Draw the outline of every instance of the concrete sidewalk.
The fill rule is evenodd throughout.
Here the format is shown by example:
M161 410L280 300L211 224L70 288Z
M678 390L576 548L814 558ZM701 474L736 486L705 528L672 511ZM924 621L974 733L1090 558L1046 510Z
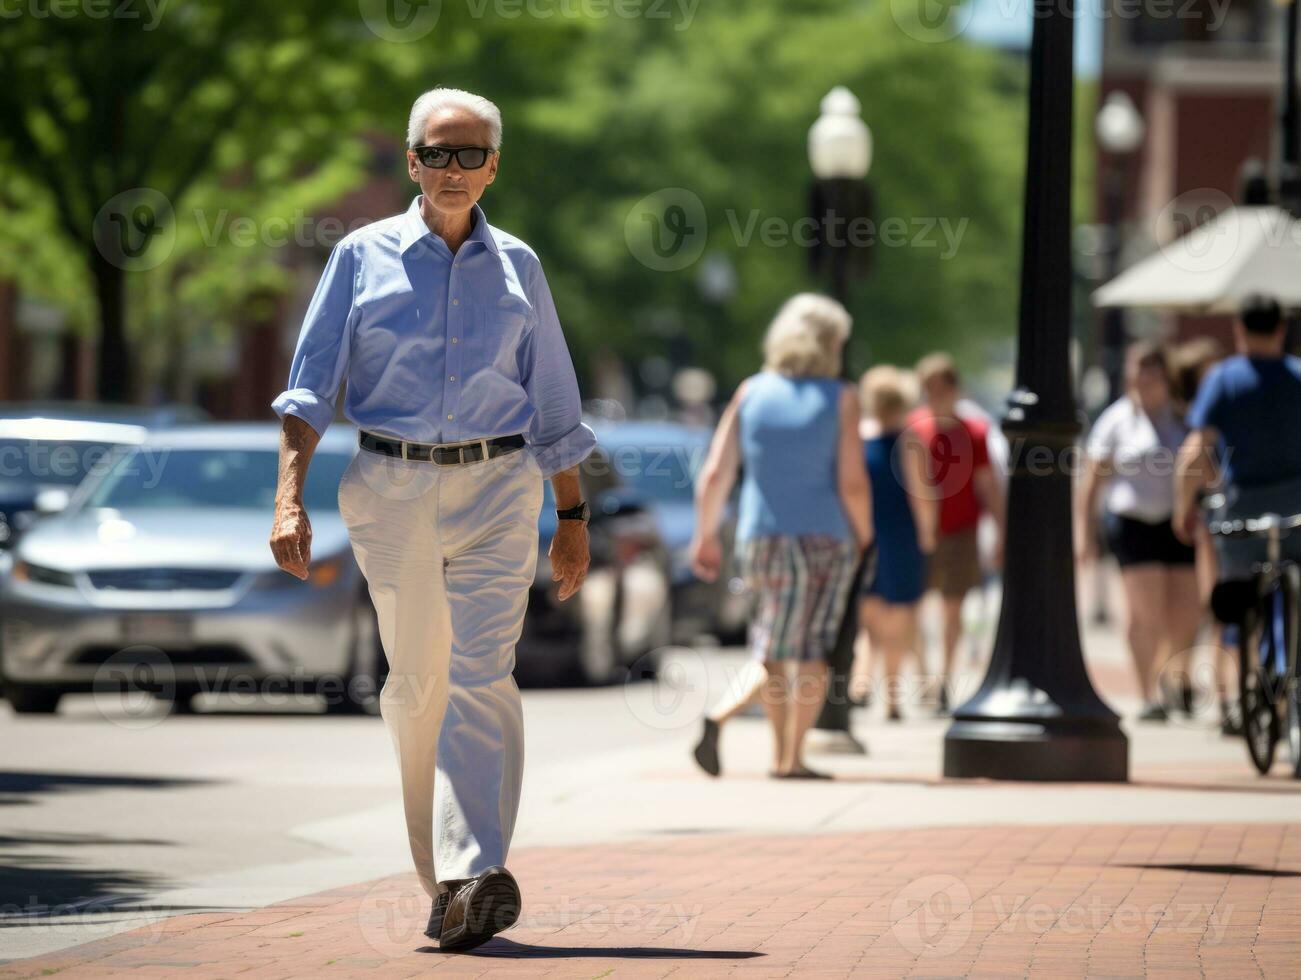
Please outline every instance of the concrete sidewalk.
M269 978L351 976L685 976L945 976L1294 977L1301 954L1301 826L1201 824L1175 827L1144 825L944 828L824 835L670 839L576 848L536 848L520 851L514 863L527 902L520 924L471 954L441 954L421 934L428 907L413 874L403 874L314 895L245 914L191 914L51 956L0 967L2 978L138 975Z
M1116 785L1003 783L943 779L940 748L948 721L915 702L904 725L884 723L879 707L855 715L855 731L871 747L868 757L814 755L814 764L835 773L834 782L796 785L768 779L769 733L760 718L739 717L722 734L723 779L708 779L689 760L702 715L744 660L739 650L676 649L657 683L602 690L529 692L525 700L530 741L524 800L510 860L527 899L522 923L475 955L443 957L420 935L428 909L409 869L399 798L358 781L355 795L375 802L341 811L316 812L288 838L318 855L206 875L143 900L24 923L29 958L0 965L0 977L129 973L206 976L416 975L430 970L471 975L519 972L591 977L611 975L961 975L1188 975L1296 976L1301 939L1301 786L1280 767L1268 779L1254 775L1241 740L1220 737L1213 710L1164 725L1137 724L1132 672L1114 631L1090 627L1085 640L1093 683L1122 714L1131 740L1131 781ZM242 802L271 776L215 749L242 734L247 723L169 728L189 749L171 761L177 777L226 758L209 776L240 780ZM370 751L352 762L359 780L383 754L382 731L365 729ZM965 660L959 688L974 689L982 670ZM31 934L55 930L67 937L41 947ZM284 759L287 778L307 778Z

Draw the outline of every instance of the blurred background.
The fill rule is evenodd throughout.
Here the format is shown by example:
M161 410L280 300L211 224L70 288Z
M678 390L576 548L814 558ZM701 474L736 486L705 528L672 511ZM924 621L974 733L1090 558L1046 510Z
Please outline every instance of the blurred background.
M271 399L282 389L303 313L331 248L354 228L405 209L415 191L403 169L404 130L413 97L436 84L467 88L497 101L505 120L500 177L482 202L491 221L528 241L543 259L603 454L658 448L663 460L589 473L602 527L594 560L610 574L576 624L551 601L544 560L530 622L564 651L547 676L601 681L673 638L741 636L746 610L734 579L709 588L691 577L684 554L691 532L691 485L719 407L759 361L759 341L774 311L792 292L817 288L842 298L856 318L845 370L854 379L875 362L909 363L937 348L953 352L975 404L996 417L1011 381L1017 298L1031 11L1026 0L912 3L901 0L680 0L674 3L351 0L172 0L126 5L29 3L8 12L0 42L0 447L5 453L0 532L16 597L6 606L5 663L10 689L24 649L36 679L56 640L81 684L130 636L203 663L296 662L272 641L207 631L195 608L264 614L296 590L261 595L271 559L261 552L275 474ZM1118 271L1241 201L1244 165L1270 157L1279 104L1283 13L1265 0L1183 0L1115 8L1084 2L1077 11L1074 189L1075 361L1083 405L1092 414L1115 395L1123 344L1140 337L1229 339L1229 317L1153 311L1095 313L1089 294ZM166 470L174 492L132 497L121 471L96 489L81 483L96 461L132 454L195 452L196 465ZM96 554L73 546L89 536L103 546L102 509L130 501L133 546ZM871 230L861 241L832 241L809 222L830 203ZM362 594L342 536L327 580L302 586ZM227 529L206 519L235 508L251 515L238 561ZM23 558L18 541L54 515L63 520ZM67 616L98 616L100 632L72 638ZM130 609L157 617L142 631L126 625ZM251 422L222 436L192 426ZM353 647L368 629L359 597ZM341 649L330 669L362 669ZM192 600L169 613L160 595Z

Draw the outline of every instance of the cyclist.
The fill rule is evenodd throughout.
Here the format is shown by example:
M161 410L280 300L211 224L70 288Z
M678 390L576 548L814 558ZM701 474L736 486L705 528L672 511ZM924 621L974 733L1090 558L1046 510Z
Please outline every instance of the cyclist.
M1269 511L1287 516L1301 511L1301 359L1284 353L1287 328L1278 302L1266 296L1251 296L1244 301L1234 330L1238 354L1215 365L1201 384L1187 419L1191 431L1182 447L1177 467L1173 523L1176 536L1191 544L1199 517L1198 494L1214 482L1217 468L1227 501L1227 517L1254 517ZM1251 578L1253 563L1264 560L1264 541L1218 541L1219 581ZM1284 542L1284 556L1301 559L1301 535L1293 534Z

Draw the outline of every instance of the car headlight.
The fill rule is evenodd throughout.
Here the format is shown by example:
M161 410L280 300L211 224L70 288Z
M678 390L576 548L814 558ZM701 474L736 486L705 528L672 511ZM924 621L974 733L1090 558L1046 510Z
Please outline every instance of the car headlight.
M336 558L315 564L310 567L307 582L314 586L321 588L327 588L337 583L343 572L343 558Z
M71 573L30 563L19 559L14 564L11 577L16 581L29 582L47 585L66 587L76 587L75 577Z

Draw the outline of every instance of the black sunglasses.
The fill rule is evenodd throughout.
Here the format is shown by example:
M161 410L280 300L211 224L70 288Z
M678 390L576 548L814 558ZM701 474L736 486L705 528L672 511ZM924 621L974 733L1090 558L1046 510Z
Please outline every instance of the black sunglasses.
M454 156L461 168L467 170L477 170L484 166L493 150L485 147L473 146L452 147L448 146L423 145L412 148L421 164L428 168L441 169L448 167Z

